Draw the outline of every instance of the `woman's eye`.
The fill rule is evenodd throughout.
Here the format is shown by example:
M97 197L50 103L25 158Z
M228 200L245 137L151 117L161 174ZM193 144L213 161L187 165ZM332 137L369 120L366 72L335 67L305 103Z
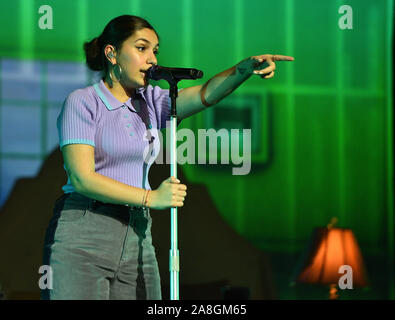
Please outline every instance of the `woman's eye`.
M138 47L136 48L140 51L143 51L147 48L143 47ZM159 51L154 51L154 54L157 55L159 54ZM139 50L142 49L144 50Z

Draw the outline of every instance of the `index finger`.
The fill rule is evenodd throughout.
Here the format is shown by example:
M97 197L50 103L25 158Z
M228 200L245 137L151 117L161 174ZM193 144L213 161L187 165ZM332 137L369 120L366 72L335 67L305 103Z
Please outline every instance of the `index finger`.
M294 57L290 56L278 55L273 55L273 61L294 61Z

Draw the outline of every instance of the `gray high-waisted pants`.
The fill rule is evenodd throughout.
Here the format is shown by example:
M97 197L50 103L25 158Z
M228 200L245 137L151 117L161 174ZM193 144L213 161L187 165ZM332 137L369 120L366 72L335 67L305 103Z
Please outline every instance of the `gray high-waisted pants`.
M154 248L152 244L151 231L152 220L148 209L118 205L105 204L74 192L62 196L56 201L52 218L46 231L43 260L43 264L52 267L52 289L42 289L41 294L41 299L161 299L161 292L159 271Z

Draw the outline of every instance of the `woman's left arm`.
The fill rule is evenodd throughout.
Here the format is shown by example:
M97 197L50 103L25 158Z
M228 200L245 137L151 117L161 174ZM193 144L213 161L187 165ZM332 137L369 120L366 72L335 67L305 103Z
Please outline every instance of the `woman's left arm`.
M276 67L275 61L292 61L295 59L290 56L266 54L265 55L253 56L243 60L236 65L216 75L202 85L195 86L186 88L179 91L177 99L177 117L181 120L201 111L207 107L214 105L231 93L253 74L260 76L265 79L273 78ZM266 68L262 69L265 62L269 65Z

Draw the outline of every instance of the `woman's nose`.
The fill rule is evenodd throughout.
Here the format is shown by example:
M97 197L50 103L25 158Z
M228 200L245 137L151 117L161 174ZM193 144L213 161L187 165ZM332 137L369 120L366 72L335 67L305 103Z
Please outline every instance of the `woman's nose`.
M152 53L152 54L149 58L147 62L149 64L153 65L157 65L157 60L156 55Z

